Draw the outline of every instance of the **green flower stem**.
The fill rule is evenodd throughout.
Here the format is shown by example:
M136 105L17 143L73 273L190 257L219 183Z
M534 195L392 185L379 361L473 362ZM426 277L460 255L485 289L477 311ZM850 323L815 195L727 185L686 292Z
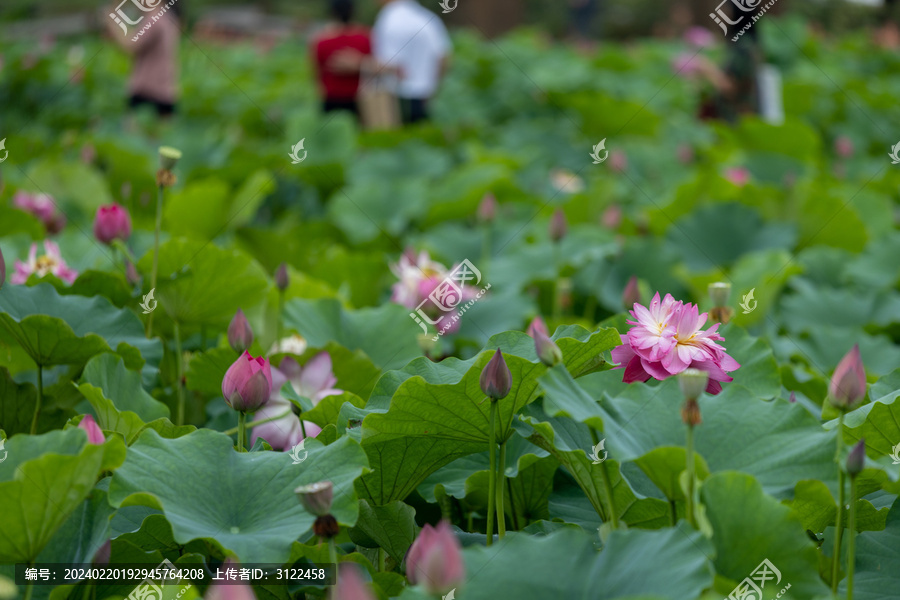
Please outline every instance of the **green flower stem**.
M333 537L328 539L329 559L332 564L336 565L338 564L338 560L335 542Z
M491 242L492 226L489 222L484 224L482 236L481 261L479 265L484 280L487 280L487 271L491 256Z
M305 428L304 422L302 419L302 412L298 417L300 420L301 431L303 436L303 439L306 439L307 435Z
M492 398L490 399L489 436L489 482L487 514L486 541L487 546L492 546L494 511L495 507L496 487L496 460L495 456L496 434L495 427L497 408L497 401Z
M37 366L37 393L36 404L30 430L30 434L35 435L37 431L37 426L42 406L43 396L43 367L39 363ZM30 590L30 585L28 589Z
M175 358L176 364L176 375L177 379L176 383L177 399L176 425L180 426L184 424L185 402L183 384L183 355L181 337L179 324L174 320L174 334L176 350L176 354Z
M558 275L559 263L559 243L553 243L553 260L554 268L557 271L553 286L552 311L552 317L555 322L559 321L561 317L561 310L560 283L562 278Z
M245 425L245 429L251 429L256 426L264 424L278 420L286 417L293 412L289 409L281 414L277 416L264 419L256 421L252 421ZM224 433L227 435L233 435L239 432L239 427L235 427L225 431Z
M117 238L112 241L112 246L113 250L117 250L122 253L124 258L131 263L136 265L137 261L126 244L120 239Z
M506 479L507 486L507 490L509 495L511 511L511 515L513 530L519 531L520 527L519 522L517 514L511 481L511 479Z
M601 464L601 474L609 504L609 515L601 515L602 520L610 520L614 529L619 529L619 522L614 498L614 494L605 459ZM599 438L595 430L591 427L588 428L595 447L599 442Z
M839 418L839 425L837 431L837 437L835 461L838 467L838 508L836 518L836 530L833 556L831 589L834 596L837 591L838 581L840 569L840 550L843 532L842 514L845 503L844 486L845 488L845 475L841 465L841 458L843 443L844 412L842 411Z
M497 494L497 508L498 530L499 538L503 539L506 533L505 514L504 502L505 498L506 478L505 474L506 456L506 440L500 444L500 453L498 469L498 474L499 480L496 488Z
M378 550L378 568L379 572L385 572L386 553L383 548L379 547Z
M848 545L847 568L847 600L853 600L853 583L855 567L856 506L857 492L856 476L850 476L850 504L848 520Z
M281 346L281 342L283 338L283 323L282 325L285 292L280 290L279 289L278 302L278 308L276 324L277 326L276 330L277 334L276 349L276 353L280 351Z
M151 275L151 289L155 289L157 283L159 252L159 242L161 227L163 202L164 188L161 184L158 189L155 230L154 252ZM148 338L152 337L153 315L155 314L151 311L148 318L146 334Z
M687 481L686 510L688 522L692 527L696 527L694 511L694 480L695 476L694 469L694 435L693 426L688 423L686 438L686 463Z
M33 592L34 582L29 581L26 585L25 593L23 599L24 600L31 600ZM33 568L34 562L32 561L27 563L27 568Z
M467 532L472 533L474 528L474 512L468 512L467 515Z
M239 415L238 434L238 452L245 452L244 447L246 435L246 413L243 411L239 411Z

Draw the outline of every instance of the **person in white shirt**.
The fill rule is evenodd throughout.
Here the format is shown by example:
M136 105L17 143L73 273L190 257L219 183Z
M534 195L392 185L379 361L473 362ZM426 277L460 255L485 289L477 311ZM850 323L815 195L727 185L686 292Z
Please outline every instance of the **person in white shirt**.
M428 118L428 102L435 94L448 66L451 47L449 35L439 16L423 7L415 0L379 0L383 7L372 30L372 48L374 57L384 71L391 74L392 80L389 85L400 101L404 123L412 123Z

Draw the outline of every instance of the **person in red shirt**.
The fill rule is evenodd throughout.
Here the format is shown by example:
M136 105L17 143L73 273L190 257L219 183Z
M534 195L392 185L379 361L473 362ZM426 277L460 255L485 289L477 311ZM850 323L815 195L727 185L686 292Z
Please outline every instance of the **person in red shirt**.
M353 0L331 0L331 11L336 22L328 26L313 39L312 46L312 56L323 100L323 110L327 112L338 110L348 110L359 116L359 111L356 98L360 82L360 69L362 64L371 54L371 40L369 30L364 26L351 24L354 9Z

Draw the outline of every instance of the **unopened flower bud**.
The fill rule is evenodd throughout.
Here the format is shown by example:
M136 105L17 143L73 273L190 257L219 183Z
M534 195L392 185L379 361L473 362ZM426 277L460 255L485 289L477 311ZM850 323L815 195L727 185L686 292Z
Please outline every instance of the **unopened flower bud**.
M709 376L708 372L698 369L689 368L681 372L678 376L678 380L680 388L686 400L696 400L703 393L707 386Z
M855 345L842 359L836 368L830 382L829 390L830 401L834 406L843 411L849 411L864 398L866 391L866 376L858 345Z
M635 304L639 304L641 300L638 278L635 276L631 276L628 281L623 293L623 305L627 311L633 308Z
M360 574L360 567L351 563L344 563L339 568L336 585L334 586L332 600L376 600L376 596L365 582Z
M498 206L496 198L493 194L489 193L484 196L477 209L477 216L479 221L485 223L491 223L496 217Z
M275 273L275 283L277 288L283 293L288 288L290 281L287 265L285 262L282 262L277 269Z
M252 344L254 339L254 335L248 320L240 308L233 318L227 330L227 336L229 344L237 353L242 353L248 349Z
M333 497L333 485L331 481L323 481L303 486L297 487L295 493L299 501L307 511L319 517L330 514Z
M533 338L535 337L535 332L538 331L542 332L546 335L550 335L548 329L545 323L542 318L538 315L532 320L527 329L527 334Z
M500 349L497 349L494 355L482 371L480 378L480 386L483 392L493 400L498 400L506 397L509 393L511 388L512 378L511 373L503 357Z
M855 478L863 470L866 456L865 451L865 442L864 438L861 438L858 443L854 445L848 455L846 463L846 470L851 478ZM838 435L843 434L839 430Z
M78 428L84 430L88 437L89 444L97 445L101 445L105 442L105 438L100 428L92 415L88 414L79 422Z
M408 579L414 584L423 585L429 594L444 594L462 584L465 578L465 568L460 544L448 522L442 520L436 528L426 524L410 548L406 562Z
M534 337L536 353L543 364L549 367L552 367L562 362L563 356L559 347L544 333L540 331L535 331Z
M271 392L273 383L270 362L262 356L254 358L246 350L228 370L223 378L222 391L225 402L235 410L241 412L254 413L267 403Z
M559 242L565 237L568 227L565 213L558 207L553 214L550 221L549 230L550 239L554 242Z

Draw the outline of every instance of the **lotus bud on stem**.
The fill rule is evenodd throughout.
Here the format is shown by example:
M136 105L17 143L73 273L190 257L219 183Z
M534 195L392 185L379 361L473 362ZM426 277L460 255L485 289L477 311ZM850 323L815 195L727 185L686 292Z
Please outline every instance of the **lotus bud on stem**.
M158 272L159 250L159 241L162 222L164 191L165 187L172 187L176 181L176 177L171 171L175 166L182 155L180 151L172 147L164 146L158 149L161 167L155 176L158 189L157 200L153 259L150 290L156 289ZM147 323L146 334L148 338L152 336L154 312L150 312Z
M505 534L505 514L503 506L504 494L497 495L496 436L496 423L498 407L498 401L504 398L510 393L512 381L511 373L502 355L501 349L497 349L495 353L483 370L480 377L480 385L482 392L491 400L489 418L489 475L488 508L486 532L486 542L488 546L492 545L493 537L493 525L495 505L498 511L498 525L499 535L501 540ZM500 490L505 481L505 465L500 464Z

